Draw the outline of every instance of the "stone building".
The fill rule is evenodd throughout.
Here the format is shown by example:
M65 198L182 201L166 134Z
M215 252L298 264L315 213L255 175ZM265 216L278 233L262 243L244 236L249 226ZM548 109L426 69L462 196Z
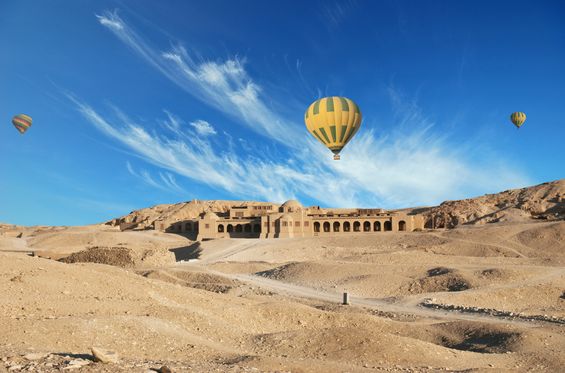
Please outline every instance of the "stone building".
M173 229L166 230L183 232L183 225L189 227L198 240L222 238L280 238L326 236L333 236L364 233L372 233L376 234L389 231L411 231L424 228L424 218L419 215L411 215L400 212L387 212L380 209L334 209L328 210L317 207L304 208L297 200L290 200L281 205L266 203L236 206L232 206L228 212L220 213L209 211L202 215L199 220L194 220L183 222L178 222L172 225Z

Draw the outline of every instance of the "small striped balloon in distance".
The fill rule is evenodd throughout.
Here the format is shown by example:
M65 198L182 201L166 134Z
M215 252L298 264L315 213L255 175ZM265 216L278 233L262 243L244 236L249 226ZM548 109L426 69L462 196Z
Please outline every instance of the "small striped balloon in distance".
M510 118L512 122L518 129L523 125L526 120L526 114L522 112L515 112L511 114Z
M20 114L15 116L12 118L12 123L17 130L22 134L24 134L29 128L32 124L32 118L29 116L24 114Z
M360 110L356 103L349 98L333 96L334 97L325 97L317 100L310 105L306 111L305 116L305 123L308 131L320 142L334 153L334 160L339 160L341 151L355 135L360 127L362 119L362 115Z

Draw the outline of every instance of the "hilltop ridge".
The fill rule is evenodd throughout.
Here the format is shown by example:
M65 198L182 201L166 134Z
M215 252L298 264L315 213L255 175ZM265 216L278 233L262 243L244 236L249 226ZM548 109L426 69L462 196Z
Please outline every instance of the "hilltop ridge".
M422 214L425 218L427 228L452 228L464 224L479 224L528 220L532 218L548 220L560 220L565 218L565 179L558 180L524 188L508 190L498 193L460 200L446 201L437 206L415 209L405 209L417 214ZM225 200L194 200L173 204L162 204L133 211L126 215L110 220L104 224L115 226L126 224L135 225L142 228L151 227L156 221L165 220L177 220L196 219L202 214L210 210L217 212L226 212L233 206L264 204L269 202ZM330 209L335 210L352 210L350 209Z
M446 201L435 207L431 207L422 212L426 217L426 228L453 228L462 224L483 224L487 223L520 221L532 219L555 220L565 219L565 179L555 180L537 185L518 189L513 189L494 194L487 194L483 196L462 200Z

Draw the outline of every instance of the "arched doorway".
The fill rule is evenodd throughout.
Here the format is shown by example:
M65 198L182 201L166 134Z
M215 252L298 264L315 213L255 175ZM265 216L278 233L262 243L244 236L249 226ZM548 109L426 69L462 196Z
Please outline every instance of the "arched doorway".
M406 231L406 222L402 220L400 221L399 221L398 225L399 231Z
M324 222L323 227L324 232L330 232L330 223L328 222Z
M235 230L237 233L241 233L243 229L242 225L241 224L237 224L235 228Z
M379 221L375 221L377 222L374 222L374 231L381 231L381 223Z
M363 230L364 232L368 232L371 231L371 223L369 221L365 221L363 225Z
M191 232L192 230L192 224L190 223L186 223L185 226L185 231L187 232Z
M333 231L335 232L339 232L340 230L340 223L338 222L334 222L333 225Z
M356 221L355 221L353 225L353 228L354 232L360 232L360 228L361 226L360 222Z
M224 226L223 224L219 224L218 227L218 233L223 233L224 231Z
M252 224L245 224L244 229L245 232L247 233L251 233L252 228L251 225Z
M392 223L389 221L385 221L384 224L384 231L392 231Z
M343 223L343 231L346 232L350 232L351 228L351 226L350 222L347 221Z
M260 224L254 224L253 228L253 232L256 233L260 233Z
M227 231L228 233L232 233L233 232L233 228L232 224L228 224L227 227Z
M314 232L320 232L320 223L318 222L314 222Z

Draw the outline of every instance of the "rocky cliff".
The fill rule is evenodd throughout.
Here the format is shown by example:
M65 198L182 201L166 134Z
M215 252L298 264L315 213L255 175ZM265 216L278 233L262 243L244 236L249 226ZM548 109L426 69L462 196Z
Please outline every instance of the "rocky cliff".
M525 188L509 190L495 194L489 194L475 198L453 201L446 201L439 205L422 211L426 219L426 228L451 228L463 224L481 224L497 222L526 220L532 218L550 220L558 220L565 219L565 179L559 180Z

